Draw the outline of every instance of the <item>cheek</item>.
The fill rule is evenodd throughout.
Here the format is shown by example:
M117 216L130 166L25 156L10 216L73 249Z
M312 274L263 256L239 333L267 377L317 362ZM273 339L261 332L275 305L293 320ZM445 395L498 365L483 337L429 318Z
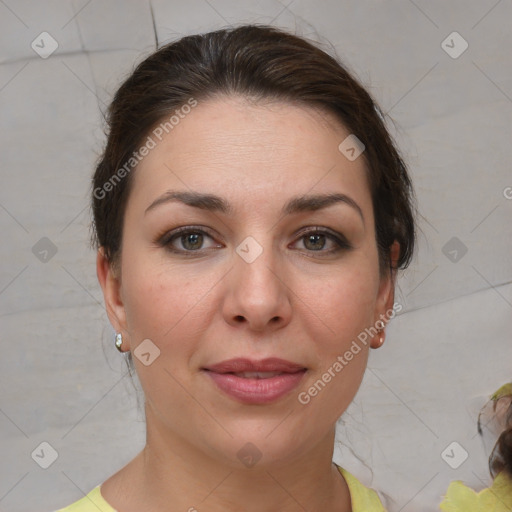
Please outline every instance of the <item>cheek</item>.
M345 270L340 270L317 283L313 288L305 283L299 296L308 297L307 302L312 308L317 317L318 328L323 330L325 334L331 349L341 349L363 330L372 324L376 301L377 290L376 279L372 279L372 273L365 269L357 269L347 266Z
M139 377L148 399L184 405L187 401L179 384L187 379L189 370L188 364L198 347L198 342L211 320L211 304L207 295L212 286L200 279L191 279L182 272L163 272L158 267L142 269L134 259L132 264L127 266L123 285L125 293L125 310L131 344L131 350L135 352L133 360ZM144 339L150 339L159 349L159 355L150 366L143 365L137 358L137 347Z
M182 269L165 268L158 262L139 261L133 257L123 270L126 277L123 281L124 300L127 322L130 334L134 339L135 345L145 338L150 338L162 349L174 342L180 347L187 347L186 338L194 338L208 322L211 315L211 306L209 307L209 292L215 282L215 276L209 274L199 279L197 272L192 273Z
M335 422L347 408L359 388L365 371L368 357L370 338L364 338L364 330L372 325L376 295L375 284L366 271L357 272L352 268L346 272L341 272L320 284L315 293L309 293L309 301L315 313L303 311L302 316L310 320L303 324L308 331L308 337L312 340L317 362L314 373L306 384L297 398L300 404L309 408L310 417L325 423Z

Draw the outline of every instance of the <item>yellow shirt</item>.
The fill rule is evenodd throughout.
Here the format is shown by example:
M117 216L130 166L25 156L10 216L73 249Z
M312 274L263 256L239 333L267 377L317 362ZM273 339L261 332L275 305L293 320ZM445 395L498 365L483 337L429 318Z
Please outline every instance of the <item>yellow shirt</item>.
M337 466L340 472L346 480L351 496L352 512L386 512L376 492L366 487L362 484L352 475L341 467ZM106 502L102 496L100 490L100 486L97 486L87 495L73 504L65 508L59 510L56 512L118 512Z

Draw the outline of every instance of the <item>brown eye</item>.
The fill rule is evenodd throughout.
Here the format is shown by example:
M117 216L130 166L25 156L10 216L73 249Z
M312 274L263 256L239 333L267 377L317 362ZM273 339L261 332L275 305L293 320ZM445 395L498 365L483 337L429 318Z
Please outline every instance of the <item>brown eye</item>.
M187 250L196 250L201 249L203 242L203 235L199 233L189 233L180 236L180 240L183 248Z
M304 243L305 248L309 250L320 250L324 248L326 243L326 239L325 235L321 234L310 234L303 237Z
M184 226L166 233L158 238L157 241L160 246L167 249L171 252L184 255L190 255L194 253L203 254L207 251L223 247L223 244L216 242L214 236L208 233L205 228L200 228L192 226Z
M295 249L301 250L307 253L318 253L318 256L326 256L332 254L332 255L341 251L352 249L352 246L342 234L323 228L318 227L314 229L310 229L299 234L299 237L293 245Z

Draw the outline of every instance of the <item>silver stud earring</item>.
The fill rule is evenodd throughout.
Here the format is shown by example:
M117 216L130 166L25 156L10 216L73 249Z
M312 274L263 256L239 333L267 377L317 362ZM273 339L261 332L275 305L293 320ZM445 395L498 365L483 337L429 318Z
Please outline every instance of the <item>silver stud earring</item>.
M123 352L122 349L123 340L122 335L121 333L116 333L115 340L115 345L119 352Z

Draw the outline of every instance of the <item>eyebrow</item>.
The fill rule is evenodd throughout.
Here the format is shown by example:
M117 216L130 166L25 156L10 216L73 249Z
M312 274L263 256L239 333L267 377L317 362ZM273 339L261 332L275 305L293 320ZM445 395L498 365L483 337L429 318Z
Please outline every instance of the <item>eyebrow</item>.
M233 208L225 199L213 194L205 194L194 192L169 190L150 204L148 208L145 210L145 214L160 205L171 202L181 202L189 206L209 211L227 214L233 213ZM282 210L283 214L287 215L309 211L316 211L339 203L343 203L348 205L357 211L364 224L365 220L362 210L355 200L345 194L335 193L333 194L327 194L305 195L292 198L285 205Z
M336 193L332 194L323 194L299 196L300 197L293 198L284 206L283 211L284 214L289 214L298 213L306 211L313 211L325 208L335 204L342 203L347 204L357 211L363 222L365 222L362 210L355 200L345 194Z
M210 211L228 214L232 213L232 208L227 201L218 196L211 194L205 194L194 192L175 191L169 190L161 196L151 203L151 205L145 210L145 214L156 207L165 203L178 201L190 206Z

